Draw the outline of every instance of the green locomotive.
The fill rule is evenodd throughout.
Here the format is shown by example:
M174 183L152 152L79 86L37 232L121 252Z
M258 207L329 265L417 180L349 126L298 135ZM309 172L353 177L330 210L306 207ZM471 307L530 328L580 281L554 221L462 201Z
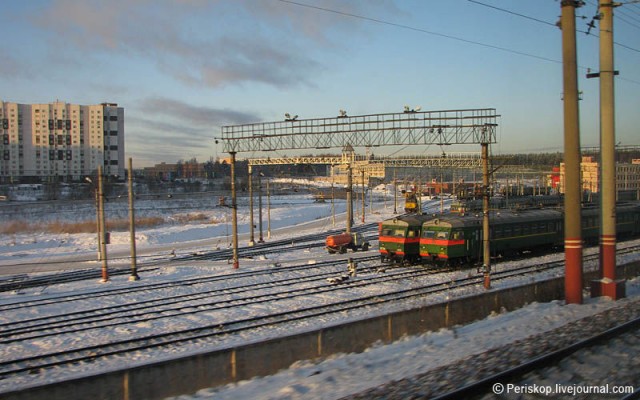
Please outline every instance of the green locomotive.
M420 236L423 223L432 218L431 216L416 214L405 215L386 220L379 224L379 249L382 262L391 261L398 262L415 263L420 261L419 251L420 241Z

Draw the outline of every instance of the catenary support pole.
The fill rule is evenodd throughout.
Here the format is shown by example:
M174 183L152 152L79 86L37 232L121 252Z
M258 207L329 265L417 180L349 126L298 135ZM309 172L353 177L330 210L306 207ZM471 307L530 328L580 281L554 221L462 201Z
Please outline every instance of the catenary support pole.
M102 261L103 257L101 246L101 237L102 231L101 224L100 211L99 202L98 179L96 175L96 181L92 183L94 187L96 214L97 241L98 249L97 253L98 257L98 261ZM88 179L90 182L92 180Z
M270 239L271 237L271 210L270 189L270 180L268 179L266 183L267 197L267 238Z
M261 182L262 172L258 172L258 206L259 214L258 218L259 234L259 238L258 242L262 243L264 242L263 233L263 226L262 203L262 186Z
M346 196L347 198L347 210L346 233L351 233L351 228L353 224L353 203L352 198L353 188L352 167L351 163L347 163L347 173L348 171L347 180Z
M104 205L103 175L102 166L98 166L98 203L100 223L100 250L102 257L101 283L108 282L109 280L107 257L107 249L106 244L107 238Z
M365 210L366 206L365 195L365 173L364 166L361 171L362 183L362 218L361 220L364 225L365 222Z
M490 192L489 181L488 156L488 143L481 143L481 153L483 173L482 201L483 207L482 235L483 239L483 263L484 285L485 289L491 289L490 278L491 267L490 250L490 231L489 208L489 196Z
M616 191L615 132L614 64L613 47L613 10L615 6L612 0L600 0L599 4L600 24L600 69L599 73L600 85L600 166L601 185L600 190L601 197L600 206L600 280L591 282L592 296L608 296L615 300L625 297L624 280L616 281Z
M235 175L236 159L236 152L230 152L231 158L231 177L232 205L232 229L233 251L233 269L239 269L238 246L238 238L237 215L237 204L236 181Z
M128 279L130 281L136 281L140 279L137 270L136 240L135 235L135 221L134 202L133 179L132 158L128 158L128 179L129 205L130 239L131 261L131 274Z
M583 303L582 286L583 274L581 218L580 141L577 68L575 9L580 6L581 2L574 0L561 0L561 18L563 65L564 133L565 182L564 216L565 230L564 234L565 256L565 299L568 304L579 304Z
M253 203L253 188L252 181L253 183L252 166L248 164L248 180L249 202L249 207L250 215L249 219L250 225L250 233L249 246L253 246L255 244L254 229L254 215L253 208L254 210Z
M394 195L394 209L393 213L396 214L397 214L397 184L396 173L396 169L394 166L394 179L393 177L394 187L393 191Z

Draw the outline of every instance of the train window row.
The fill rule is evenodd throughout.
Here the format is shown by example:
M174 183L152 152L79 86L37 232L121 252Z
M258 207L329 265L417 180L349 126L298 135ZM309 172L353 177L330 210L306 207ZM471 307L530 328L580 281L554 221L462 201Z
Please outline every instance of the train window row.
M531 222L527 223L508 225L503 225L493 228L494 238L505 238L517 236L522 236L545 233L556 233L559 229L554 222Z
M449 231L441 231L425 230L423 233L423 238L436 239L449 239Z

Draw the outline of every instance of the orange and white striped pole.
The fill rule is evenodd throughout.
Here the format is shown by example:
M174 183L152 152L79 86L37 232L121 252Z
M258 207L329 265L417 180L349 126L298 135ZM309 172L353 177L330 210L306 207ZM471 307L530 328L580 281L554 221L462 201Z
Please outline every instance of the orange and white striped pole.
M581 3L574 0L561 0L562 15L561 19L563 63L564 141L565 175L564 221L565 267L565 299L567 304L581 304L583 300L582 290L583 272L581 218L580 144L577 69L576 34L575 10Z

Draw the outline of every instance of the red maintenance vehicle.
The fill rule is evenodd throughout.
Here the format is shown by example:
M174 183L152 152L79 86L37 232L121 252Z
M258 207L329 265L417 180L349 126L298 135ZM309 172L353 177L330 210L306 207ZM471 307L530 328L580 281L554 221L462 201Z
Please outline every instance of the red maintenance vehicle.
M346 253L349 248L354 252L359 250L366 251L369 249L370 245L361 233L344 233L342 234L327 236L326 241L326 249L330 254L341 253L341 254Z

